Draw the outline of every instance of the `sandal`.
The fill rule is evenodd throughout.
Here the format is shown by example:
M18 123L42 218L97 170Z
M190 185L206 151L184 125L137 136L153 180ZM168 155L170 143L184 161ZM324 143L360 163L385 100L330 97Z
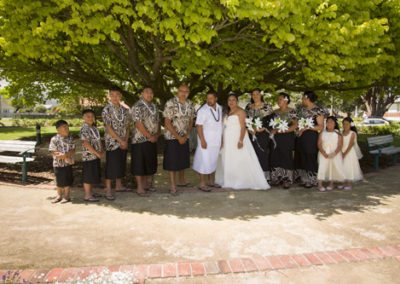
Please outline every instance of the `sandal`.
M144 189L149 192L155 192L158 190L156 188L152 187Z
M210 190L207 186L198 186L197 189L204 192L211 192L211 188Z
M104 196L102 194L94 193L91 195L95 198L101 198Z
M337 189L341 190L345 188L344 187L343 185L339 185L338 184Z
M63 198L59 197L57 198L51 202L51 203L55 204L60 202L63 200L61 199Z
M136 192L137 195L141 197L148 197L149 195L145 192Z
M313 186L311 184L307 183L303 185L305 186L303 187L308 188L312 188Z
M105 195L105 199L109 200L110 201L114 201L115 199L116 198L112 195Z
M123 187L123 188L117 189L114 191L119 192L129 192L132 190Z
M327 189L325 190L329 191L333 190L333 187L331 186L329 186L325 188Z
M290 183L283 183L283 188L286 189L290 189Z
M350 186L346 186L342 189L346 190L350 190L353 188Z
M323 187L319 187L318 190L321 192L325 192L326 190L326 188L322 186Z
M169 191L170 195L174 196L178 196L179 195L178 191L170 191L172 190Z
M86 199L85 197L84 201L87 202L99 202L99 199L98 199L93 196L93 197L88 198Z
M177 184L178 187L187 187L191 185L190 183L187 183L183 184Z
M221 185L215 183L214 184L210 184L207 186L211 187L216 188L221 188Z

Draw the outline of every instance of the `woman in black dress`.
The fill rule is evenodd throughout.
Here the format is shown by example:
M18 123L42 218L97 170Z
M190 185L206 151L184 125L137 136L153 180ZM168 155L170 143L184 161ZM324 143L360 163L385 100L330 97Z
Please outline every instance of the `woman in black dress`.
M271 185L282 185L286 189L290 188L293 181L294 159L293 155L295 144L295 137L294 132L297 127L297 114L295 110L287 106L290 104L290 98L288 94L284 93L280 93L278 97L278 102L279 109L276 109L273 113L273 118L279 118L288 122L288 129L283 132L279 132L275 129L270 130L272 134L274 134L275 143L271 143Z
M261 128L255 132L256 139L253 139L253 133L249 130L249 135L258 159L268 181L270 179L269 150L269 134L266 128ZM271 105L264 102L263 97L259 88L257 88L252 91L251 98L251 102L247 105L245 109L247 117L252 119L259 118L262 122L263 119L271 114L273 110Z
M296 139L295 162L295 180L304 185L307 188L317 185L317 181L318 163L317 159L318 155L318 147L317 145L319 132L323 131L324 123L324 117L326 116L326 112L320 107L316 105L317 95L312 91L305 91L302 100L302 105L298 112L298 119L305 118L312 118L314 123L314 127L300 130Z

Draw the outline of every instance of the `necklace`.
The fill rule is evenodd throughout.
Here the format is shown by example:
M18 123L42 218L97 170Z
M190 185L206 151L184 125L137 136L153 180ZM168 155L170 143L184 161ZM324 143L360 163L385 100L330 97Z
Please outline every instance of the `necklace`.
M121 114L121 118L118 117L115 111L115 107L116 108L113 104L112 107L113 114L116 120L119 120L117 121L122 122L124 119L124 115L122 110L122 112L120 111L118 111L122 113ZM121 105L119 108L122 109Z
M181 104L178 99L178 108L179 112L182 116L186 116L188 112L188 107L185 108L185 113L182 113Z
M210 107L210 112L211 112L213 117L216 122L219 122L220 120L220 110L217 106L217 119L214 114L214 110Z
M144 100L143 101L142 99L143 103L152 116L156 113L156 108L157 107L153 106L153 110L150 109L150 108Z
M98 129L92 130L95 128L93 127L89 127L90 130L92 134L95 139L96 140L100 140L100 134Z

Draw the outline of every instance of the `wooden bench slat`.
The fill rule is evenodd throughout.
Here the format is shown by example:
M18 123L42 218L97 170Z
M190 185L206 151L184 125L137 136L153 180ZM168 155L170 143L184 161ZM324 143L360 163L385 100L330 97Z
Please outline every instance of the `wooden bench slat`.
M26 151L29 153L34 153L35 151L36 142L34 141L29 141L9 140L3 140L1 141L0 142L0 152L8 151L11 152L19 152L21 153Z
M11 164L19 163L23 162L23 158L22 157L6 156L0 155L0 163L13 163ZM34 158L28 157L27 156L26 161L29 162L34 161Z

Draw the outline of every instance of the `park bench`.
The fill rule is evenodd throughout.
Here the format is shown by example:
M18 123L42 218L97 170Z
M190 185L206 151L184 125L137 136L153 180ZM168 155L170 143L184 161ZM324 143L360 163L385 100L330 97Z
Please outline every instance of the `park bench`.
M379 160L382 155L391 156L392 156L393 160L393 163L396 164L397 163L398 153L400 153L400 147L396 147L392 145L394 140L393 135L389 134L391 135L387 135L371 137L367 138L368 148L369 153L374 156L374 165L375 169L379 169Z
M30 141L8 140L2 140L0 143L0 152L14 152L19 154L17 156L5 155L0 155L0 163L4 163L13 164L22 163L22 182L25 183L27 178L27 163L32 161L35 159L31 156L35 151L36 141Z

